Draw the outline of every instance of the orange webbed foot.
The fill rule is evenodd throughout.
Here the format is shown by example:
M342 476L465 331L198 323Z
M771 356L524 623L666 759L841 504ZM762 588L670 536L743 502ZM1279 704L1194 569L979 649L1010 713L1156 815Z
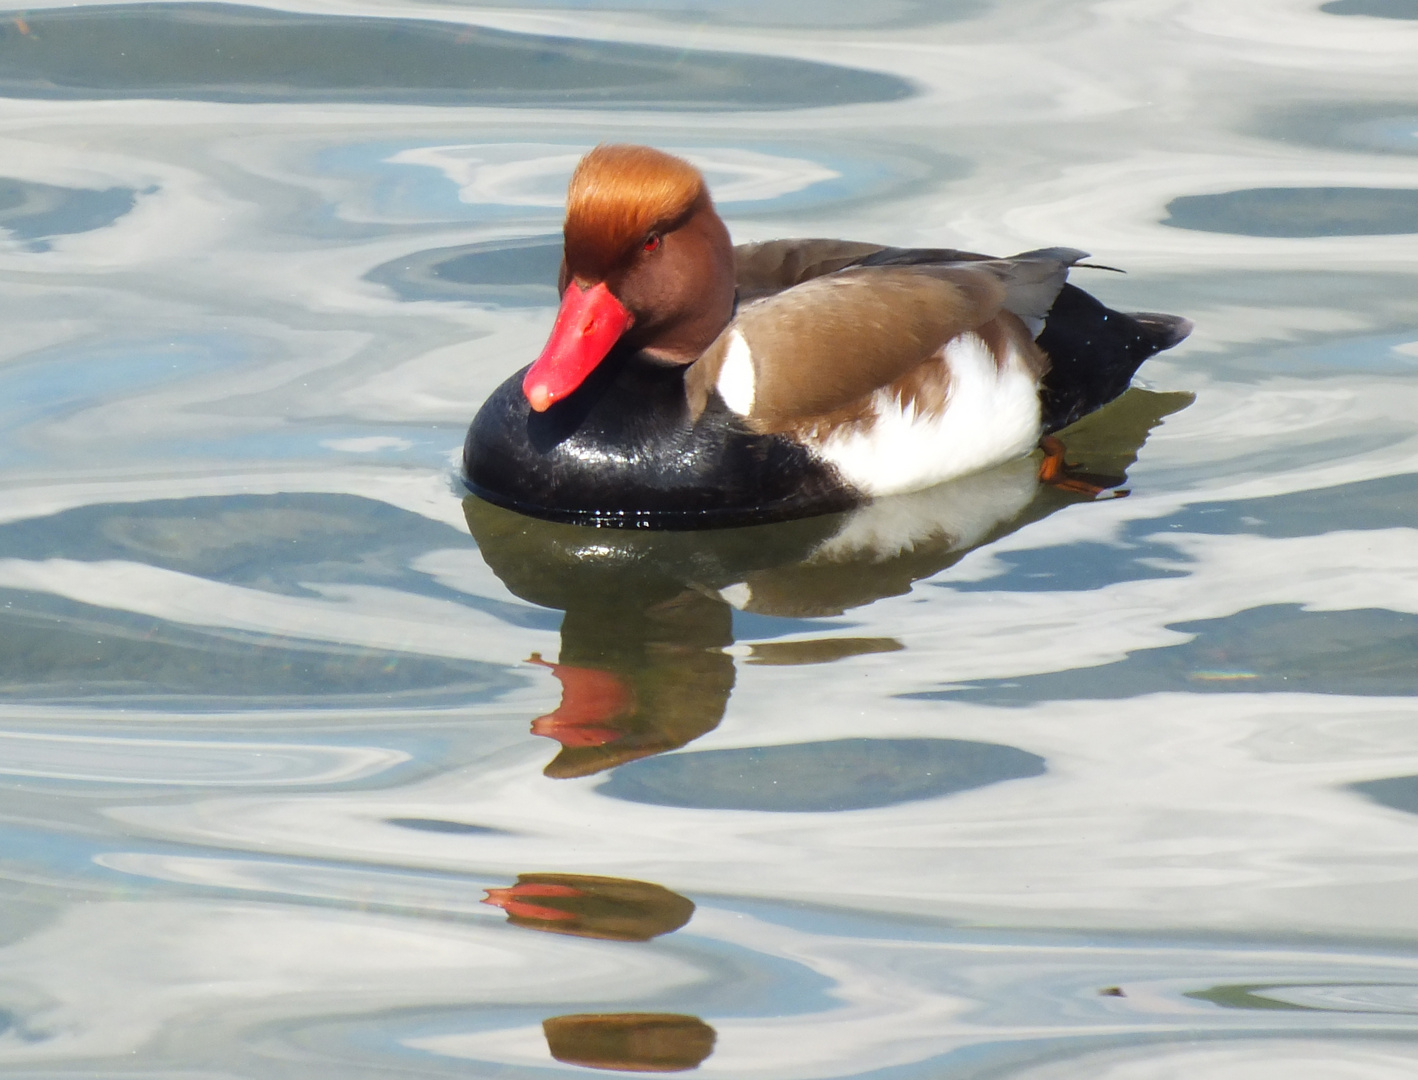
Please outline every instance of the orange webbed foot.
M1076 466L1066 461L1066 449L1063 442L1055 436L1047 435L1040 438L1039 447L1045 455L1040 465L1038 474L1040 482L1066 492L1084 495L1096 499L1123 482L1125 478L1102 475L1079 471ZM1124 498L1130 493L1126 490L1112 490L1108 498Z

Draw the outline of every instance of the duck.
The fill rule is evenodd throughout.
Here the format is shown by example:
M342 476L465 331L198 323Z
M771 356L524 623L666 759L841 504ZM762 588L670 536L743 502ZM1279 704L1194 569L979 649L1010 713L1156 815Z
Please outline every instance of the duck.
M919 491L1044 450L1041 479L1064 477L1063 446L1053 434L1121 395L1145 359L1184 340L1193 324L1178 315L1115 312L1066 279L1089 255L1062 246L1000 258L944 248L907 248L835 239L783 239L735 246L698 168L682 158L642 145L601 144L580 159L569 184L555 322L541 355L499 385L476 413L463 446L463 480L474 496L532 517L601 527L689 529L754 525L851 510L873 500Z

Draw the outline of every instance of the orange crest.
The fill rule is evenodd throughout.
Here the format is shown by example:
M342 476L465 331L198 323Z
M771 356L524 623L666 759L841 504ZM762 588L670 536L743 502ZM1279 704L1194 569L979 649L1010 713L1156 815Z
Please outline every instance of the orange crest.
M573 275L599 280L643 242L651 232L668 228L687 214L706 193L702 174L687 161L648 147L602 144L582 158L570 180L564 236L567 265Z

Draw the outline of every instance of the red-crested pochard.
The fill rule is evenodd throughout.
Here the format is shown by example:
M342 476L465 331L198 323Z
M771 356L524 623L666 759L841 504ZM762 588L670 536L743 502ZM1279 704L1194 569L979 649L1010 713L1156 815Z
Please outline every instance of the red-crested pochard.
M782 240L734 247L697 168L647 146L602 145L583 157L570 180L557 320L540 358L498 387L474 418L464 446L465 477L472 492L492 502L535 516L590 524L648 528L692 528L765 522L847 509L870 498L918 490L1028 454L1043 437L1117 397L1145 358L1184 339L1192 324L1176 315L1115 313L1064 279L1085 253L1057 247L1000 259L945 249L905 249L837 240Z

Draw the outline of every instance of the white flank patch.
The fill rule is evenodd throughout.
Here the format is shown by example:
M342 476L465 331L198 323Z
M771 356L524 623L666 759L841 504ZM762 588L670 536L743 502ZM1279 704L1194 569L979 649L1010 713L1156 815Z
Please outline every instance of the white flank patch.
M739 582L719 590L719 595L731 606L740 610L745 610L752 599L751 587L746 582Z
M755 398L755 372L750 348L741 331L731 330L723 364L715 387L728 407L740 416L746 416L751 412Z
M1040 406L1036 381L1013 348L999 367L984 342L974 334L964 334L951 341L944 352L951 379L946 408L937 416L919 416L913 405L901 410L887 390L878 390L873 398L877 419L867 430L841 429L813 448L820 456L836 467L845 480L868 495L877 496L916 491L1009 461L1034 449L1041 432Z

